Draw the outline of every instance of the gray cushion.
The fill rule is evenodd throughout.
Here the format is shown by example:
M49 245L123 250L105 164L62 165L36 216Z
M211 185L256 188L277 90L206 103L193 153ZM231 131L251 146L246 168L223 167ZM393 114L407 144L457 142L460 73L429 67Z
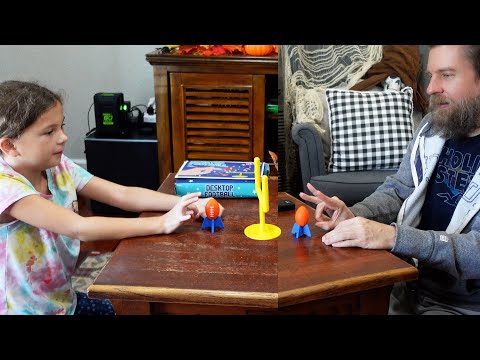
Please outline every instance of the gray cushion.
M316 188L328 196L336 196L346 203L347 206L351 206L357 202L361 201L375 191L377 187L383 183L388 175L392 175L395 174L397 170L371 170L367 171L341 172L326 174L328 175L315 176L310 179L310 183Z

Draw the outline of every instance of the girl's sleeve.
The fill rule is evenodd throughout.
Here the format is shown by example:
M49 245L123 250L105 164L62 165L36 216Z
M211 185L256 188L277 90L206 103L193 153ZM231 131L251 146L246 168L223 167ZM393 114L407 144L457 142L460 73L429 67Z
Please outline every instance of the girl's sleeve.
M40 194L20 177L13 174L7 173L0 173L0 214L4 212L7 208L22 198L31 195L38 195Z
M84 186L95 176L83 168L67 157L63 156L64 165L68 170L73 181L77 192L83 189Z

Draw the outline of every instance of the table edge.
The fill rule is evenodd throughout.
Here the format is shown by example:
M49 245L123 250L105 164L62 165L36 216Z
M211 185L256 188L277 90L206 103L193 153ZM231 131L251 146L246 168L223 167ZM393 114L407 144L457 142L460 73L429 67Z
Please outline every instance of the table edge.
M255 307L269 309L273 309L278 308L278 293L236 291L210 290L161 288L134 286L119 286L91 284L87 290L87 295L92 298L112 299L178 303L191 304L214 305L232 306Z
M278 292L278 301L279 307L281 307L303 303L311 301L334 297L356 292L360 290L364 291L367 290L392 285L398 282L415 280L418 276L418 270L414 267L411 268L397 269L384 272L356 277L338 281L332 281L321 284L292 290L282 291Z

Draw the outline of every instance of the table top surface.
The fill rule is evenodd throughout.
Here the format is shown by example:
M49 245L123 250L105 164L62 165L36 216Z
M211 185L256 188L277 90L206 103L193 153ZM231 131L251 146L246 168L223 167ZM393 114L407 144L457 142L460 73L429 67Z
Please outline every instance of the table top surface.
M216 199L226 208L222 217L224 229L201 230L201 220L189 220L173 234L141 237L122 240L109 261L88 290L88 296L114 299L221 305L230 305L270 309L390 285L399 281L414 280L417 276L417 269L385 250L367 250L356 248L335 248L323 244L320 237L325 233L314 225L314 209L308 207L312 237L303 236L297 239L291 232L294 222L295 210L277 212L277 199L288 199L294 202L297 208L304 204L289 194L277 192L277 180L272 176L269 182L270 210L265 216L265 223L278 225L283 233L275 239L264 241L253 240L244 235L245 227L259 222L258 199ZM174 174L170 174L158 190L174 194ZM161 214L150 212L140 216L149 216Z

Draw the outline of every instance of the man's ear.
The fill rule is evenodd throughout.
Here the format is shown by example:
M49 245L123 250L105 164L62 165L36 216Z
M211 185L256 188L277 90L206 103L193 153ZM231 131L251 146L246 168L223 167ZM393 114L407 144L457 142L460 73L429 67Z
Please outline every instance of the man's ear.
M9 138L3 137L5 138L0 138L0 149L2 152L3 153L11 156L15 156L17 152L14 144L12 140Z

